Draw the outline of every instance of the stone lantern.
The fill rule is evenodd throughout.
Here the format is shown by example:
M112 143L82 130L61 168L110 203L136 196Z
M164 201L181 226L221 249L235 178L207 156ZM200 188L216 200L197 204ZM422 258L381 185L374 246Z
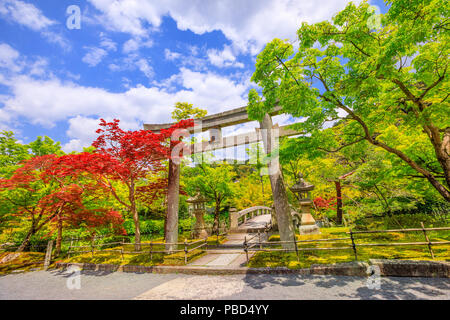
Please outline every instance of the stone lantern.
M196 222L194 226L193 236L196 238L207 238L208 234L205 228L204 218L205 208L205 204L207 201L199 192L194 196L189 198L185 201L190 204L190 210L194 215L196 219Z
M303 179L303 176L300 172L298 180L290 189L296 196L299 202L301 218L299 230L301 234L319 234L320 232L319 228L316 224L314 219L311 214L311 208L313 204L311 197L311 192L315 187L314 185L307 182Z

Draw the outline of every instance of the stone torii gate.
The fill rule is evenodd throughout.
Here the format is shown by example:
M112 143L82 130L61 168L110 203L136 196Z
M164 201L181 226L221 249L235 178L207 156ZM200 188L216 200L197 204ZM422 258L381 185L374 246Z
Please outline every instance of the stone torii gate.
M247 107L242 107L216 114L206 116L194 121L194 127L188 129L190 133L195 133L209 131L209 141L198 142L191 145L190 150L192 154L228 148L263 141L266 154L271 154L274 149L274 142L277 137L299 135L297 131L290 129L286 126L273 125L271 116L276 115L281 113L281 107L276 106L270 114L266 114L263 120L259 122L260 127L253 132L227 137L222 137L222 128L253 121L248 118ZM278 161L278 159L270 159L268 163L269 175L273 196L275 213L280 235L280 241L292 241L294 234L294 229L285 187ZM178 242L178 219L180 166L169 159L168 191L167 202L168 203L165 234L167 243L174 243ZM160 130L169 128L174 123L167 123L165 124L144 124L144 129L158 133Z

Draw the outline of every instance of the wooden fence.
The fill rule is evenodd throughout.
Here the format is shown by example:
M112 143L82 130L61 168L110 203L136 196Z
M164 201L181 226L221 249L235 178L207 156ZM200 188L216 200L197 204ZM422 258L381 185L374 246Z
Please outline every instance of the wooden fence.
M120 253L122 261L125 254L136 254L147 255L152 262L154 254L173 254L179 252L184 252L184 258L185 264L187 264L188 258L188 254L193 251L205 247L203 250L207 250L207 238L196 241L190 242L186 240L183 242L176 242L172 243L164 242L153 242L136 244L134 243L122 241L103 244L94 244L93 242L88 246L71 246L68 252L68 256L86 253L91 253L94 258L95 253L108 253L115 252ZM116 247L103 249L95 249L99 247L111 246L111 245ZM126 250L127 247L133 247L135 250ZM72 250L77 248L86 249L84 250ZM182 247L182 249L178 249L178 247ZM165 249L161 249L162 246Z
M450 241L430 241L427 231L450 230L450 227L427 228L421 223L421 228L400 229L361 231L353 231L350 229L347 233L350 237L345 237L325 239L297 240L296 238L292 241L253 241L257 235L250 238L245 238L243 245L247 260L247 265L249 261L249 252L255 252L262 251L273 252L277 251L286 252L295 252L299 262L299 252L302 251L329 250L352 250L356 261L358 258L357 247L389 246L416 246L423 245L428 247L432 259L434 259L434 254L432 246L437 245L446 245L450 244ZM421 242L397 242L375 243L356 243L355 235L362 234L384 233L401 232L417 232L422 231L425 241ZM344 243L343 246L333 247L299 247L299 244L308 243L312 243L341 244L341 241L347 241L351 243ZM288 244L292 248L272 248L272 246L281 246Z

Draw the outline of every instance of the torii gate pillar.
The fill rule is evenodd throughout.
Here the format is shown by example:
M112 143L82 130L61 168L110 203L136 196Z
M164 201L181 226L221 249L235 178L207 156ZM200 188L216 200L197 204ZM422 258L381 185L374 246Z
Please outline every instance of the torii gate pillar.
M272 190L276 220L277 223L281 241L293 241L295 234L291 213L284 183L278 159L270 159L268 163L268 172ZM275 141L274 133L272 129L273 125L272 119L269 114L265 114L263 120L259 122L262 130L262 138L266 154L271 154L275 149L274 145ZM294 247L290 244L286 244L282 247Z
M167 212L165 234L166 237L165 240L166 243L174 243L178 242L178 221L179 199L180 172L180 165L175 163L169 159L168 185L167 202ZM176 245L166 244L166 250L170 251L178 248Z

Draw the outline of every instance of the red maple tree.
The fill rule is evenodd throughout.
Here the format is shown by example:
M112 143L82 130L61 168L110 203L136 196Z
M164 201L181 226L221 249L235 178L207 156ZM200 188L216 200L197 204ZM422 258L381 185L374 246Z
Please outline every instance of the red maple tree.
M63 223L67 225L79 225L82 220L83 225L91 230L101 226L111 226L117 232L124 233L122 226L123 221L119 213L106 208L94 209L88 209L85 205L86 196L106 191L101 185L87 178L81 179L77 177L64 174L59 165L60 157L53 155L45 155L32 158L23 162L22 166L15 171L11 178L0 180L0 190L10 190L7 198L16 208L15 214L30 220L31 224L26 236L17 250L19 252L24 250L29 244L32 236L46 226L50 228L50 234L57 230L57 242L56 249L58 254L61 248L62 233ZM73 157L72 154L64 157Z
M96 149L94 153L83 153L65 158L65 156L60 158L60 164L65 167L68 174L77 175L87 172L94 175L97 182L109 190L115 199L128 210L133 218L135 229L135 249L140 251L140 228L136 202L138 198L150 201L159 194L157 190L162 191L167 185L166 180L159 180L153 184L145 182L145 178L151 174L156 174L165 169L162 161L172 157L170 138L175 130L188 128L193 126L193 120L183 120L168 129L164 129L157 133L147 130L128 131L122 130L119 126L120 121L116 119L109 123L102 119L100 123L101 128L96 131L100 135L92 144ZM118 193L114 187L113 181L120 181L127 187L128 193L125 197ZM177 141L175 145L183 142Z

